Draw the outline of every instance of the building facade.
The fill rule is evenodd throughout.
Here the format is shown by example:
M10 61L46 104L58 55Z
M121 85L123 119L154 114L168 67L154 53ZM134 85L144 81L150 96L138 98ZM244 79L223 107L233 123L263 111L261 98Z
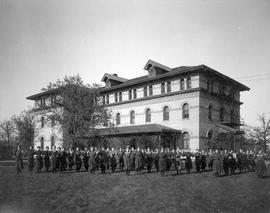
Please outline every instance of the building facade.
M117 141L129 136L142 134L148 136L155 134L159 132L156 143L163 146L176 147L193 150L200 149L207 149L213 145L215 136L220 132L225 131L235 134L241 134L240 127L240 92L250 90L246 86L222 74L211 68L204 65L194 66L183 66L174 68L170 68L154 61L149 60L144 68L146 75L132 79L127 79L120 77L116 74L104 74L102 80L107 86L98 89L98 93L100 98L100 102L105 108L109 114L109 118L102 128L101 135L108 138L113 138L117 136ZM45 144L51 144L50 138L58 133L53 132L53 128L49 127L41 131L43 139ZM48 102L53 103L53 99L49 96L43 100L46 95L41 93L27 98L41 104ZM117 131L112 131L108 133L107 126L112 124ZM43 141L39 135L36 140L36 144L40 144ZM58 135L59 141L56 145L63 145L63 139ZM39 117L36 119L43 119Z

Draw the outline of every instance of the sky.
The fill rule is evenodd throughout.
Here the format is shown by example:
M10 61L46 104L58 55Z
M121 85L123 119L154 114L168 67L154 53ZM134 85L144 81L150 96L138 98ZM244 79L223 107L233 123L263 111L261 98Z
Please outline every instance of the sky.
M149 58L169 67L188 66L203 64L215 69L222 73L231 77L250 87L250 91L241 93L241 99L244 103L241 107L241 116L244 122L254 126L259 124L257 120L259 114L265 113L270 118L270 0L230 0L226 1L214 0L103 0L72 1L65 0L0 0L0 120L7 119L32 105L26 97L37 93L50 82L68 75L80 74L86 83L99 83L104 73L116 73L123 78L132 78L147 74L143 68Z

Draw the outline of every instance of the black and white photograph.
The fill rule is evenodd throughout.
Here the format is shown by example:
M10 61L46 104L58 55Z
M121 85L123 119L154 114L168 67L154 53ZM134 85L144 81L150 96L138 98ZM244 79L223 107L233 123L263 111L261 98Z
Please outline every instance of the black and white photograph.
M270 0L25 0L0 0L0 213L178 213L270 213Z

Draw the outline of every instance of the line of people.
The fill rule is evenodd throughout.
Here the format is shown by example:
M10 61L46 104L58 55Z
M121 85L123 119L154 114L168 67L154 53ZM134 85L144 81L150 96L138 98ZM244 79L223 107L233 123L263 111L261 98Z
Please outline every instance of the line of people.
M36 166L36 172L40 173L44 167L46 172L61 172L70 171L74 169L78 172L85 171L89 171L93 175L99 168L102 174L111 169L112 173L125 171L128 176L131 171L138 173L145 169L149 173L153 171L159 172L163 176L166 171L174 170L177 174L181 174L184 170L188 175L193 168L198 173L208 170L214 170L216 176L230 175L234 175L236 170L240 172L256 171L258 176L261 177L265 174L266 170L265 158L266 156L261 150L257 153L250 151L245 152L241 149L238 153L226 150L215 150L191 152L190 150L171 149L165 148L151 150L150 148L144 149L136 148L138 149L128 147L123 151L120 147L117 151L113 148L109 149L101 148L100 150L94 147L86 148L82 150L77 147L74 151L71 147L67 152L64 148L57 147L57 150L55 146L51 152L47 146L43 151L39 146L37 150L35 150L30 146L28 153L28 168L31 173Z

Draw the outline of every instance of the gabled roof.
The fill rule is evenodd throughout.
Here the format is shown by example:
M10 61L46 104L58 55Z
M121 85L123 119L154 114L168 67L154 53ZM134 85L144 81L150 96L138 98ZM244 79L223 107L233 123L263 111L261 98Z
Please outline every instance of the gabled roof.
M158 67L164 70L169 72L170 70L171 72L171 68L168 67L152 60L148 60L148 61L144 67L144 70L148 70L148 69L150 65L156 67Z
M106 128L100 129L100 135L104 136L122 135L137 134L141 134L146 133L144 134L151 133L181 133L181 131L168 127L157 124L149 124L145 125L136 125L119 127L111 128Z
M115 74L113 74L105 73L102 79L103 83L104 82L108 79L113 80L120 82L126 82L128 79L123 78L118 76Z

